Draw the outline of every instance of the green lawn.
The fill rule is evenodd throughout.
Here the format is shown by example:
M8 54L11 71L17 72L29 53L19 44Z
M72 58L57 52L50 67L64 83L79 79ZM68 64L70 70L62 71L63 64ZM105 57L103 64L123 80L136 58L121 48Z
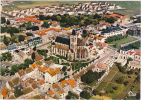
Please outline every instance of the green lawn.
M104 82L105 80L106 82L111 80L111 79L115 73L116 72L111 70L108 75L104 78Z
M105 82L101 82L97 88L97 90L101 90L108 84Z
M119 44L124 44L135 40L137 39L130 37L129 37L116 41L110 42L110 44L114 44L118 43Z
M109 85L103 90L107 91L105 90L111 91L109 90L113 89L114 86L116 86L112 83L107 84Z

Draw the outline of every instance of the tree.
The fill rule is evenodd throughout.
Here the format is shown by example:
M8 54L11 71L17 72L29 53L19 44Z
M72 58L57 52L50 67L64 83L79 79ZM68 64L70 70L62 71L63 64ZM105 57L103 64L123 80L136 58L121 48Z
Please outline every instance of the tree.
M28 66L31 64L33 64L33 61L32 60L27 58L27 59L24 60L24 64Z
M33 34L28 32L25 34L28 36L33 36Z
M50 24L49 26L48 22L44 22L41 26L42 27L49 28Z
M35 51L36 51L36 46L32 49Z
M21 35L19 37L19 42L24 41L25 40L25 36Z
M8 28L4 27L1 26L1 33L7 32L6 31L6 29Z
M19 30L15 27L11 27L7 29L7 33L10 33L12 29L13 34L14 33L19 33Z
M64 75L67 75L67 72L65 72Z
M10 28L9 31L11 37L15 35L14 34L12 28Z
M106 21L110 23L114 23L115 22L115 18L113 17L109 18L108 17Z
M32 26L30 20L27 24L27 28L33 27Z
M93 90L93 94L95 95L99 95L99 90L95 90L97 89Z
M66 99L71 99L71 97L72 96L68 95L67 94Z
M5 23L6 21L5 17L1 17L1 24Z
M10 73L10 75L14 75L15 73L19 71L19 67L18 69L17 65L13 65L11 68Z
M63 66L62 71L65 72L67 68L66 66Z
M10 21L8 19L6 23L8 26L10 23Z
M1 75L4 76L5 74L5 70L3 69L1 69Z
M22 69L24 69L25 65L26 64L21 64L17 67L21 70Z
M2 53L1 61L2 60L3 61L8 60L8 61L12 60L12 56L11 53L7 52L6 53Z
M125 81L124 84L126 86L130 83L127 81Z
M83 91L80 93L80 97L87 99L91 99L89 98L91 97L89 92L85 91Z
M114 86L113 89L116 90L119 88L116 86Z
M5 45L8 45L9 43L8 39L4 34L4 38L3 41Z
M120 77L116 79L116 81L118 84L122 84L124 81L124 77Z
M35 56L35 53L33 52L31 56L34 63Z

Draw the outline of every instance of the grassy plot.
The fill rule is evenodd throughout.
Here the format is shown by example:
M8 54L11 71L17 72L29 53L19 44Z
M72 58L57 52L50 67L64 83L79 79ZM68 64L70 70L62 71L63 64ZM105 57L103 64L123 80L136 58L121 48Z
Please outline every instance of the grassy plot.
M106 82L111 80L113 76L114 74L115 76L115 71L110 71L108 75L104 78L104 82L105 80Z
M136 40L136 39L132 37L128 37L117 41L110 42L110 44L114 44L118 43L119 44L123 44Z
M108 84L105 82L101 82L97 88L97 90L101 90Z

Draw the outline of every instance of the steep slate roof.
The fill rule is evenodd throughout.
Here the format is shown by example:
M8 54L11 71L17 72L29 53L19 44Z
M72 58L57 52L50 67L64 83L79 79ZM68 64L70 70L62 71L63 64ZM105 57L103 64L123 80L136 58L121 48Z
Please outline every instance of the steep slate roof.
M102 33L110 33L111 32L123 30L121 28L117 27L116 28L112 28L104 30Z
M58 42L63 44L70 45L70 39L62 37L57 36L55 42Z

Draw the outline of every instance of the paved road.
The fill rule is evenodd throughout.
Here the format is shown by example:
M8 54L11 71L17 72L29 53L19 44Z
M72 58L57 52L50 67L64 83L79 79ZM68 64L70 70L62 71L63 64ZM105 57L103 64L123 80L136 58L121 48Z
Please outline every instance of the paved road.
M50 43L52 43L50 42L52 41L48 42L44 44L42 44L36 47L36 48L40 48Z

